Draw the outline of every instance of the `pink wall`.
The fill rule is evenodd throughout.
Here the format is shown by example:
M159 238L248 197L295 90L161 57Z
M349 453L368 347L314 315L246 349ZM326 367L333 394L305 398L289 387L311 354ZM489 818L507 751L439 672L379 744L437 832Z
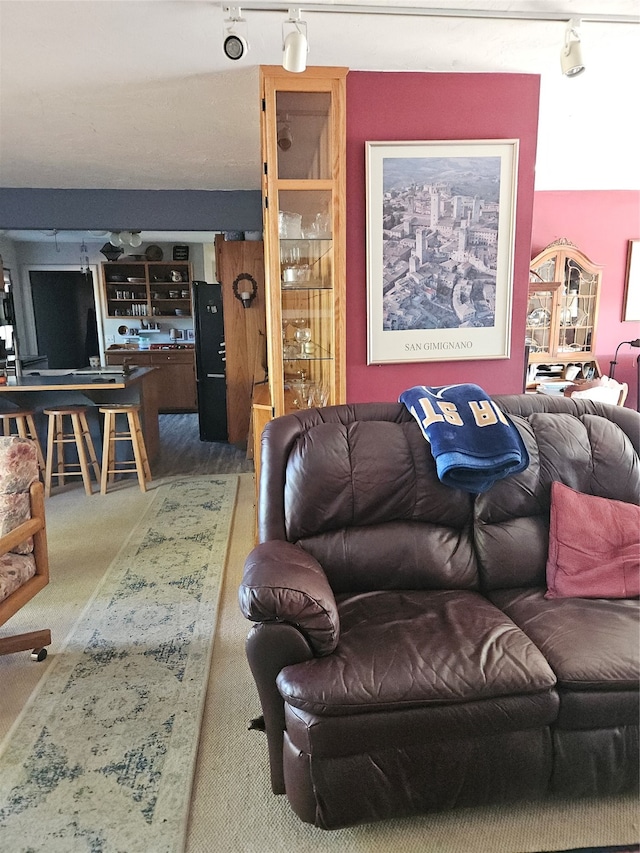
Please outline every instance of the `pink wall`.
M347 79L347 398L349 402L395 400L403 389L416 384L439 385L454 382L475 382L491 393L517 393L522 390L526 307L530 253L539 92L538 75L350 72ZM379 140L509 139L520 138L511 353L510 359L366 365L366 309L365 142Z
M532 238L532 257L557 238L565 237L577 246L595 263L603 266L602 288L596 336L596 354L602 372L607 375L618 343L640 337L640 323L621 322L626 270L627 244L630 239L640 239L640 191L550 191L535 193L534 200ZM626 407L637 408L637 360L640 350L625 346L620 348L614 377L619 381L627 381L630 387Z

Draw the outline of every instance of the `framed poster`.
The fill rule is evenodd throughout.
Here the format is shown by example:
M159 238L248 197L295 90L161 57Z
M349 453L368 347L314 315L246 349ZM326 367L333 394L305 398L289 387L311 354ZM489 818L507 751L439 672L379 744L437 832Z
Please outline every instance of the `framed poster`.
M518 152L518 139L506 140L366 142L367 198L367 244L368 364L385 363L508 358L510 341Z
M628 241L628 248L624 304L622 321L640 321L640 240L634 240Z

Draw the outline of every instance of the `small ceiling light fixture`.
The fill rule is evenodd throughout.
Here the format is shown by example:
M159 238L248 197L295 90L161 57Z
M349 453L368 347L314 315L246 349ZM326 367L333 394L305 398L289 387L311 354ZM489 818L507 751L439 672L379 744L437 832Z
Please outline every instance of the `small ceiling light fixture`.
M49 237L54 237L55 245L55 250L58 254L60 252L60 248L58 242L58 237L59 229L55 228L51 229L47 229L42 231L42 233Z
M289 19L283 23L283 68L289 72L300 73L306 70L306 60L308 51L307 22L300 20L300 9L292 6L289 10ZM286 28L290 31L285 35Z
M565 76L574 77L582 73L585 69L582 58L581 42L578 30L580 23L580 19L572 18L568 23L566 28L563 48L561 51L561 64L562 72Z
M283 151L288 151L291 147L293 142L293 138L291 130L291 126L288 117L283 120L278 122L277 137L277 146Z
M128 246L133 247L139 247L142 242L141 232L138 230L134 231L114 231L110 233L109 242L114 247Z
M223 51L227 58L235 61L240 59L245 55L248 50L248 42L246 36L237 31L242 30L247 21L241 15L241 10L239 6L229 6L225 9L227 17L224 21L224 28Z

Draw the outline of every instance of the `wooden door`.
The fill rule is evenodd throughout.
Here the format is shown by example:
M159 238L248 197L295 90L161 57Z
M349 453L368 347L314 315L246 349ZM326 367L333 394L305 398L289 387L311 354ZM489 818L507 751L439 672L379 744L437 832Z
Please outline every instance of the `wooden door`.
M225 241L223 235L217 235L216 240L216 260L218 281L222 284L224 328L225 332L228 442L241 447L248 447L253 389L254 383L266 380L266 323L264 281L264 264L263 243L259 241ZM239 276L250 276L256 284L257 294L247 309L235 295L234 284ZM243 277L236 285L240 292L253 289L251 281Z

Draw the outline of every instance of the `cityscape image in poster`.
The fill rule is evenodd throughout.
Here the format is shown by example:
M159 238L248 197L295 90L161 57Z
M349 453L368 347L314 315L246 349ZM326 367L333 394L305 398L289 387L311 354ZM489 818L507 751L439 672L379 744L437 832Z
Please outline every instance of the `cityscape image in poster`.
M383 331L395 331L494 327L496 320L496 288L501 160L499 156L467 157L431 157L423 158L387 157L383 158L382 239L383 269L382 319Z

